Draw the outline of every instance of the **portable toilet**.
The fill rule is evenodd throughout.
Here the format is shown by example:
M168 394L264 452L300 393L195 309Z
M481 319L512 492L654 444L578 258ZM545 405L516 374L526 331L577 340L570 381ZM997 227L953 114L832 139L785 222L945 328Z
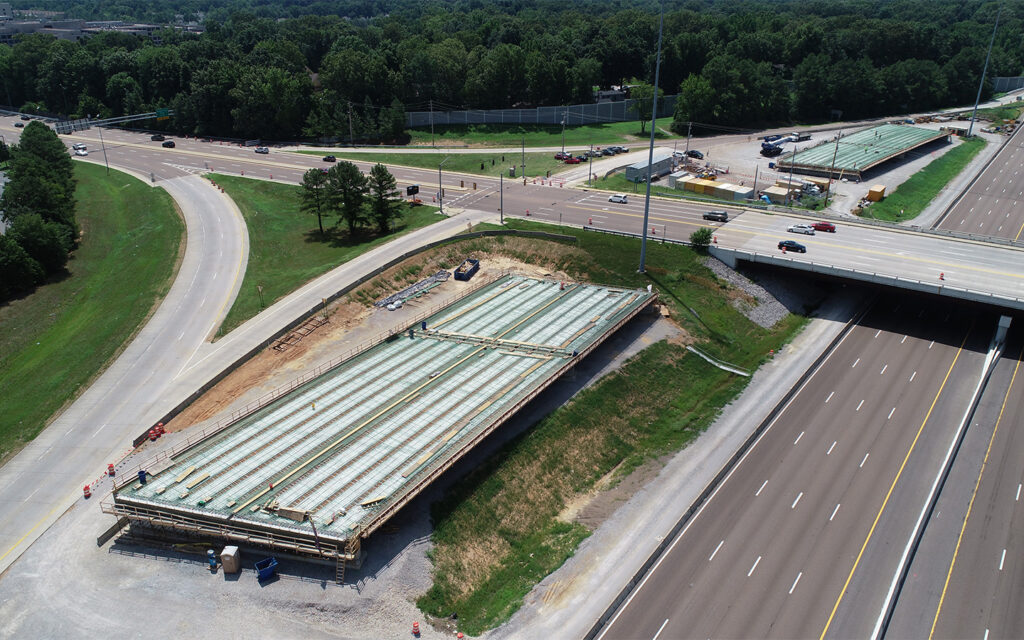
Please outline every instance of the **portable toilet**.
M220 555L221 565L225 574L231 574L238 573L241 568L241 560L239 548L236 546L225 546Z

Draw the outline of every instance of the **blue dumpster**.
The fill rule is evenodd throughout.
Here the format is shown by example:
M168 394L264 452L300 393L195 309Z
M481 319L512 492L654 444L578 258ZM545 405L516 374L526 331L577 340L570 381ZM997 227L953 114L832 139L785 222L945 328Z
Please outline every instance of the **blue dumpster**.
M273 556L256 562L255 567L257 571L259 580L267 580L275 575L278 562Z

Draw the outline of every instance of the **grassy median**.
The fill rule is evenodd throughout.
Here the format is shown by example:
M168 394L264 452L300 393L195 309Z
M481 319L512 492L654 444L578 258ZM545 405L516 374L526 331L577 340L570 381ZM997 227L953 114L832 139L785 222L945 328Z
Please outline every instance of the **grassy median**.
M384 164L388 166L403 166L437 170L440 163L444 162L442 172L449 174L473 174L488 177L496 177L502 173L509 179L508 168L514 165L517 176L522 176L523 155L519 153L449 153L355 152L335 151L330 153L340 159ZM536 153L525 153L526 175L532 177L553 174L573 167L553 158L554 152ZM428 195L436 191L437 183L436 176L434 182L421 184L421 192ZM445 186L451 185L454 179L450 175L443 178ZM305 154L325 155L321 152L300 151Z
M687 446L715 419L721 408L743 391L748 379L729 374L688 353L682 344L659 342L643 351L614 373L578 395L459 481L442 501L433 506L434 585L417 603L426 613L443 618L457 613L459 629L473 635L503 623L519 608L526 593L569 558L589 532L584 526L558 517L568 504L591 491L601 478L609 474L624 475L641 464ZM561 228L556 232L576 234L578 246L503 238L468 241L450 246L450 261L475 251L503 254L565 272L582 280L632 287L655 286L693 342L720 359L753 370L803 326L804 317L788 316L769 331L759 328L729 304L739 294L717 279L700 261L702 256L685 247L648 243L647 274L637 274L639 242L632 239ZM543 225L510 220L509 227L544 229Z
M960 143L913 175L883 200L863 209L862 217L891 221L903 221L917 217L952 179L956 177L987 144L985 139L978 137L967 139L961 139Z
M171 286L184 236L184 226L169 195L119 171L105 172L102 166L75 162L77 218L82 230L81 244L69 262L67 276L40 287L34 293L0 307L0 398L4 399L0 417L0 461L6 460L41 431L53 414L75 398L130 341Z
M352 240L345 232L333 228L334 218L324 220L326 235L320 236L315 215L303 213L299 210L300 186L215 174L211 178L224 188L241 210L249 232L249 256L245 274L238 296L218 331L218 335L224 335L289 293L330 270L398 236L441 220L434 207L403 205L402 216L391 234L379 236L371 229Z

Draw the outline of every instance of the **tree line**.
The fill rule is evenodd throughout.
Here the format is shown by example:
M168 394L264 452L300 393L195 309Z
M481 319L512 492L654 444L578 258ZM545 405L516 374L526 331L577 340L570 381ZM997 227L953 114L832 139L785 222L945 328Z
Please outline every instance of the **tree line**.
M75 248L78 230L75 214L75 184L71 159L64 145L50 128L38 121L32 121L24 130L19 143L8 151L6 147L0 150L0 161L7 157L6 175L9 179L0 198L0 216L7 225L7 231L0 236L0 302L31 291L50 277L64 272L71 251Z
M20 36L13 46L0 46L0 99L12 105L81 117L121 115L172 106L177 116L165 126L176 133L270 139L322 138L399 141L407 110L489 108L590 103L594 87L653 81L659 2L648 0L561 2L550 0L291 0L271 4L255 0L164 0L105 3L59 0L45 3L48 10L66 9L69 17L204 19L202 35L165 29L157 33L161 45L130 34L107 31L81 42L60 41L45 35ZM680 94L676 120L741 125L856 118L971 103L974 97L999 4L980 0L690 0L666 5L660 91ZM989 66L989 76L1022 74L1024 0L1005 0ZM987 82L982 97L992 94Z

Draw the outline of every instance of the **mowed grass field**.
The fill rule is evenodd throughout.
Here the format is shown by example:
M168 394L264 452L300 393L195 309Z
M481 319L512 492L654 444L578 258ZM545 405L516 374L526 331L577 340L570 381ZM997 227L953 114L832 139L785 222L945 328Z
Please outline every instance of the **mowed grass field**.
M161 189L153 189L129 175L87 163L75 162L77 218L83 233L80 245L68 264L68 276L38 288L34 293L0 307L0 396L3 406L0 416L0 462L5 460L34 438L59 409L78 395L130 341L171 286L184 236L184 225L169 195Z
M410 146L449 146L518 147L524 143L528 147L561 147L563 139L563 128L559 125L545 125L526 124L522 125L459 125L445 126L435 125L433 135L429 127L408 130L411 137ZM567 126L564 130L565 145L574 147L619 145L628 146L644 140L650 140L650 122L646 124L643 134L638 120L622 122L601 123L571 127ZM672 122L672 116L657 119L656 139L678 137L667 132Z
M375 153L335 151L330 153L340 159L384 164L388 166L397 165L436 170L443 161L442 180L447 187L454 178L444 178L444 172L481 175L495 178L503 172L508 179L508 168L514 164L517 177L522 175L523 153L476 153L468 154L380 152ZM554 153L536 153L525 153L526 175L532 177L558 173L572 167L554 159ZM421 184L421 197L435 193L437 189L436 177L431 183ZM326 155L318 151L300 151L305 154Z
M969 139L962 139L960 143L913 175L883 200L863 209L862 217L891 221L900 221L912 219L919 215L949 182L958 175L977 154L988 144L983 138L974 137Z
M745 389L748 379L720 370L688 352L683 344L660 342L645 349L618 370L577 395L456 483L432 509L434 583L417 603L425 613L443 618L457 613L459 629L474 636L505 621L521 606L524 597L538 582L565 562L589 532L584 526L559 516L568 505L589 493L603 476L621 477L642 464L685 447L712 423L722 408ZM424 266L423 271L454 265L467 254L498 254L566 273L581 280L633 288L654 286L678 323L703 352L753 371L799 331L807 319L791 314L767 331L754 324L732 306L732 300L746 295L730 288L701 263L702 255L685 247L648 243L647 274L637 274L639 240L510 220L507 227L548 230L578 236L576 245L517 238L494 238L464 241L442 248L436 262Z
M249 235L249 256L246 271L238 296L217 333L223 336L279 299L320 275L398 236L441 220L434 207L403 205L402 217L389 235L377 236L375 231L367 230L364 235L351 240L344 231L331 229L337 220L333 217L324 219L325 237L320 237L316 215L300 212L300 187L259 180L215 174L211 176L239 206L245 220Z

